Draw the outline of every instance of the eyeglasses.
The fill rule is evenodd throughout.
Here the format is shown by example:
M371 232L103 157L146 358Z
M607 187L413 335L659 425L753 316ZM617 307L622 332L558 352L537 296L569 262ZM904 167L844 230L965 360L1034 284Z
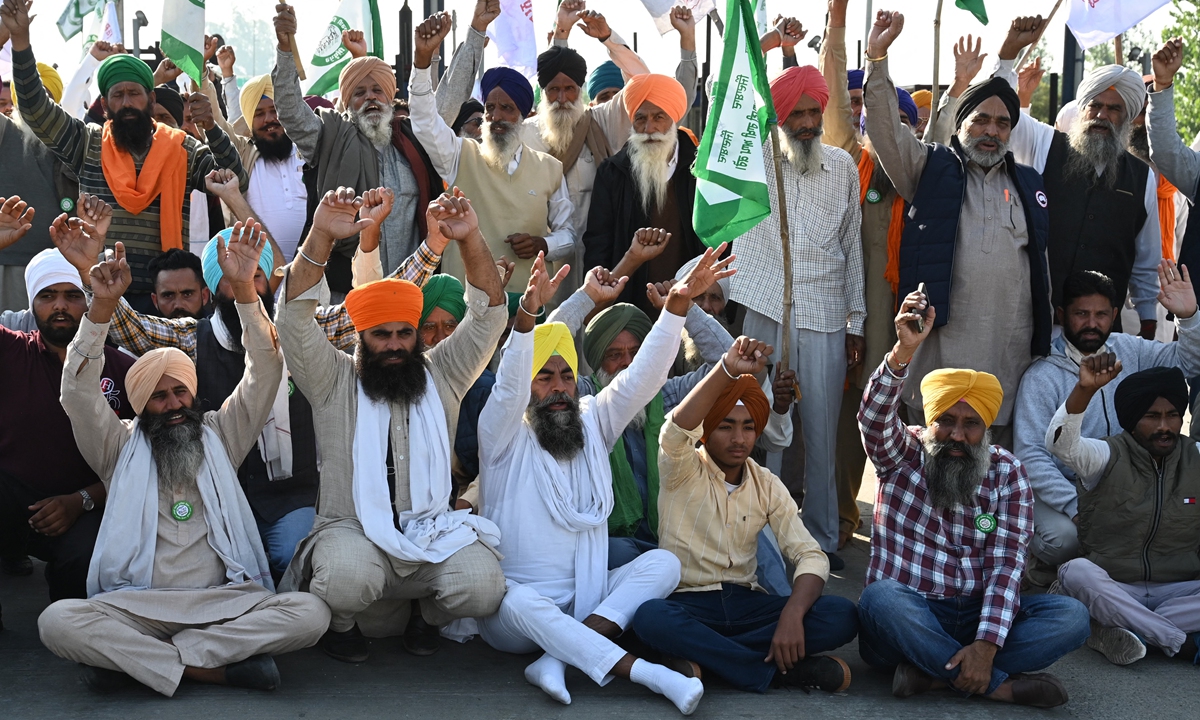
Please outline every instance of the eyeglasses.
M481 126L483 122L483 118L476 118L468 120L464 123L464 126L473 126L477 127Z

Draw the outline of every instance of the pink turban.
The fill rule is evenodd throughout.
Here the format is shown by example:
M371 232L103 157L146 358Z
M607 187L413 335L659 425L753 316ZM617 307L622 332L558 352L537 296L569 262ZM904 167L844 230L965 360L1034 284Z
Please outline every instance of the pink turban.
M818 102L823 113L829 101L830 94L827 84L820 71L815 67L810 65L799 67L789 67L769 84L776 113L780 123L784 122L794 109L802 95L807 95Z
M379 84L390 103L397 90L396 80L391 66L379 58L369 56L354 59L343 68L339 76L339 88L340 92L339 109L349 108L349 101L355 89L366 82L373 81Z
M624 87L623 100L626 111L631 119L644 102L650 102L662 109L677 123L681 120L687 111L687 97L683 86L674 78L658 74L642 74L632 77Z

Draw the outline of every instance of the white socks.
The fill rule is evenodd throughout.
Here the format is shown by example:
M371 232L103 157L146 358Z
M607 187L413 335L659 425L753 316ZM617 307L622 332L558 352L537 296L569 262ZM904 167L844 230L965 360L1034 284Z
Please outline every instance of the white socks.
M688 678L664 666L637 659L631 668L630 679L666 697L674 703L683 715L691 715L696 709L704 691L702 680L695 678Z
M544 655L525 669L525 677L528 682L540 688L554 699L565 705L571 704L571 697L565 686L565 671L566 667L564 663L548 654Z

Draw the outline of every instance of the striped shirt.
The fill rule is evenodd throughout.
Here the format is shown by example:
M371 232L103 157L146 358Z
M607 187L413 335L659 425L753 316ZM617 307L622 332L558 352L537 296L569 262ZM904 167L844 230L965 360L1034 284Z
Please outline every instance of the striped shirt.
M760 591L756 574L757 537L769 523L779 543L783 556L797 567L792 580L804 574L813 574L826 581L829 569L828 559L800 520L798 507L781 480L752 460L747 460L740 485L731 493L726 489L725 476L703 447L696 447L703 433L702 425L691 431L680 427L670 414L665 420L660 436L658 463L661 482L659 496L659 547L673 552L681 561L681 578L678 591L699 591L720 590L722 583L738 584Z
M109 242L122 241L133 278L129 293L148 293L153 291L153 280L147 272L148 262L163 251L160 233L160 199L156 197L142 213L134 214L121 207L106 180L101 166L102 126L87 123L73 117L48 97L37 72L35 59L31 49L13 52L13 83L23 121L79 180L80 192L95 195L113 207L113 220L107 235ZM238 155L227 135L217 126L207 132L207 146L188 135L183 145L187 153L187 178L182 209L182 238L189 238L191 197L193 190L205 191L204 177L217 168L229 169L238 174L243 193L249 181ZM143 160L135 159L135 166L140 173Z

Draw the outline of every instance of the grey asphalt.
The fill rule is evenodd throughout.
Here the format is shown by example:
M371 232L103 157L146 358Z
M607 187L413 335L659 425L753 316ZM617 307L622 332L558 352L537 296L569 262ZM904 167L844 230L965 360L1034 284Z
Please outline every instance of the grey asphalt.
M397 638L373 641L370 661L348 666L311 649L276 658L283 678L282 688L270 693L184 683L171 700L140 687L102 698L89 693L79 680L78 666L53 656L37 639L36 618L48 602L39 562L34 576L22 578L0 576L0 601L5 629L0 634L0 718L152 718L190 720L292 718L346 720L353 718L463 718L469 720L501 718L560 718L567 720L614 718L680 718L671 703L639 686L618 679L602 689L576 670L567 674L573 705L562 706L525 681L522 670L535 656L511 656L494 651L477 639L461 646L446 642L436 656L421 659L405 654ZM765 695L745 694L710 679L695 718L956 718L1181 718L1194 717L1200 702L1200 669L1180 660L1167 659L1155 651L1132 667L1115 667L1086 647L1071 654L1049 669L1061 677L1072 696L1068 706L1048 711L1019 708L982 699L959 700L942 691L899 701L890 696L890 677L870 671L859 657L855 642L837 651L850 665L855 678L848 692L839 695L773 690ZM843 553L848 567L831 578L827 591L856 599L866 567L868 545L860 536Z

